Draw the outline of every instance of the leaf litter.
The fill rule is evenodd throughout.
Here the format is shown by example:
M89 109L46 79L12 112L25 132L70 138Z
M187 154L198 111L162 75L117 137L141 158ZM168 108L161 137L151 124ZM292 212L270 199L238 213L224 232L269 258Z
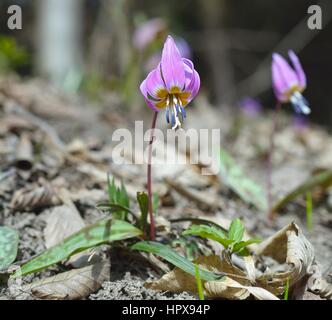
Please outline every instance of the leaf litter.
M304 182L305 187L299 190L287 189L287 184L273 186L276 200L280 187L284 196L282 206L278 206L278 218L273 227L266 225L262 213L266 206L262 191L264 186L263 173L254 165L261 160L260 150L266 150L269 120L257 119L257 125L250 129L244 124L241 130L248 133L231 137L232 141L227 141L230 119L208 106L204 107L212 121L206 123L212 127L216 118L226 137L221 143L232 156L224 156L225 169L219 177L206 178L197 174L197 166L183 166L176 171L165 168L156 171L155 184L160 186L158 216L166 221L160 223L160 235L166 243L178 238L190 221L166 224L170 220L182 219L185 211L192 214L191 219L199 218L216 222L228 231L232 219L242 217L246 228L244 240L253 235L265 239L262 243L249 246L250 255L245 257L229 256L221 246L208 241L198 240L199 247L216 254L199 258L199 251L194 251L194 262L209 271L224 274L221 280L202 280L206 297L233 299L273 299L282 297L287 279L290 283L289 296L300 299L311 295L325 299L331 298L331 285L321 271L327 268L331 259L331 246L330 227L320 222L326 221L324 195L330 191L330 185L325 183L329 179ZM100 210L96 206L107 199L107 172L115 177L117 185L123 180L131 200L136 200L137 192L145 190L145 177L141 165L119 168L109 161L112 145L106 138L118 127L128 122L113 108L98 110L67 100L43 84L33 81L26 82L14 81L10 88L4 86L0 98L0 139L2 163L0 185L0 194L3 204L0 214L0 223L17 230L20 235L16 260L9 263L23 266L23 272L40 267L38 257L69 238L84 226L96 226L110 214ZM116 244L104 249L87 251L88 256L97 255L97 261L90 261L91 265L74 266L65 262L78 250L69 250L63 257L41 264L48 269L28 275L23 278L35 298L59 299L98 298L145 299L182 298L197 298L197 289L194 276L176 268L163 276L157 270L158 260L152 260L144 268L136 264L137 255L121 256ZM276 147L278 151L274 165L282 169L284 165L299 167L308 172L328 172L331 165L332 138L321 129L309 128L310 133L295 134L285 126L276 136ZM302 194L317 186L320 193L319 199L313 193L313 231L309 234L305 229L305 209L301 200ZM95 279L91 275L91 270L98 262L102 258L102 264L107 265L112 262L111 273L102 272L103 277ZM143 287L145 280L147 285L159 290L165 276L171 276L174 281L163 282L169 286L168 293L159 293ZM201 123L202 115L200 109L194 109L187 123L190 128L195 122ZM4 282L0 287L0 295L13 298ZM72 284L76 281L83 288L86 280L90 290L73 289ZM185 255L186 249L184 241L176 249L179 255ZM315 153L315 161L305 163L306 154ZM108 113L117 114L117 121L113 121L114 117L99 117ZM285 179L292 175L288 170L287 175L280 170L280 175ZM133 206L134 213L140 212L138 206ZM139 236L139 231L132 231L134 236ZM61 190L66 190L66 196L61 195ZM97 124L92 131L91 122ZM302 152L301 158L294 152ZM190 295L183 293L186 287ZM87 249L85 244L79 250ZM166 264L161 257L159 262Z

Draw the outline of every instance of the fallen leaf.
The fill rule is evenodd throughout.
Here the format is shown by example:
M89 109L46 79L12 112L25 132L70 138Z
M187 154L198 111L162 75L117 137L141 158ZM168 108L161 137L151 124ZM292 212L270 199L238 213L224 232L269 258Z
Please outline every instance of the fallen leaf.
M290 290L301 282L301 286L306 286L308 277L313 273L312 269L315 261L314 250L311 244L304 236L300 229L295 223L291 223L255 247L255 255L271 257L281 265L285 264L287 270L283 271L275 271L269 270L267 271L257 278L257 284L262 287L275 294L281 294L284 290L285 284L288 279L289 282Z
M53 247L67 237L82 229L85 225L84 221L78 213L70 207L65 205L52 208L52 210L46 219L46 226L44 230L45 245L47 249Z
M256 277L256 271L254 258L251 256L246 256L244 257L243 257L245 264L247 275L247 276L251 283L255 283Z
M104 281L110 280L110 264L108 260L82 268L70 270L42 280L30 284L23 287L23 291L30 291L36 297L40 299L55 300L76 300L85 298L99 289Z
M16 211L25 210L25 211L38 209L44 207L58 205L62 202L56 195L53 189L50 184L46 183L41 186L36 186L36 185L25 187L16 191L15 192L12 198L10 205L11 210L15 212Z
M225 298L233 299L235 298L241 300L248 298L250 294L254 296L259 300L279 300L279 298L265 289L260 287L248 286L242 285L238 282L229 277L225 277L225 278L219 281L213 281L205 283L205 288L210 292L214 292L217 296L221 296ZM233 292L231 288L235 289Z
M44 230L44 234L45 244L46 248L48 249L56 245L66 238L85 227L85 223L79 213L75 207L67 205L63 205L52 208L52 210L46 219L46 226ZM73 256L68 260L66 264L69 264L76 268L84 267L90 256L86 253L82 252Z
M309 278L308 283L308 290L318 296L324 299L332 300L332 284L327 282L325 278L324 279L321 270L321 268L316 263L313 268L313 273L311 277Z
M219 280L212 280L206 281L202 280L205 297L210 298L242 299L246 299L249 295L246 290L242 288L229 287L221 280L233 276L241 281L245 284L250 284L246 277L245 273L243 271L232 265L228 257L224 255L222 260L219 256L202 256L195 260L194 262L199 265L199 268L215 273L224 274L225 276ZM175 268L158 280L145 283L146 288L163 291L170 291L176 293L186 291L197 294L196 278L191 274L185 272L179 268Z

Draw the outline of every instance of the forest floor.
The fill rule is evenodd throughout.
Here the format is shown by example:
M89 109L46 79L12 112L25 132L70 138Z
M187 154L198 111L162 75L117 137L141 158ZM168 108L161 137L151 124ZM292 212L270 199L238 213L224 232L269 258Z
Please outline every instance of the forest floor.
M116 142L110 140L116 128L127 128L134 131L134 120L144 120L144 128L148 128L152 115L138 108L134 110L122 110L116 97L111 95L96 107L81 99L64 97L52 88L37 80L25 82L14 80L0 82L0 155L1 159L0 178L0 224L14 228L19 232L18 253L15 264L27 261L55 243L50 231L51 217L68 207L78 211L84 225L90 224L109 214L96 208L97 204L107 200L107 172L118 180L122 179L130 196L134 201L137 191L146 191L146 169L144 165L116 165L110 155ZM241 200L237 195L224 186L217 176L203 176L195 165L165 166L155 164L153 168L153 185L159 196L158 216L162 219L160 234L164 234L166 229L171 229L173 235L179 234L189 223L170 223L169 220L181 217L203 217L217 222L241 218L248 233L264 239L294 221L314 247L315 256L325 278L331 281L332 261L332 188L313 194L313 217L312 230L307 230L305 198L301 196L280 209L273 222L267 221L266 214ZM266 183L266 162L273 116L267 111L254 117L236 116L208 104L204 97L199 97L193 106L188 107L188 118L185 123L185 128L221 129L221 146L228 151L247 174L263 187ZM291 117L281 112L275 139L272 182L273 199L279 199L305 181L316 171L332 168L332 138L325 129L315 125L295 126ZM98 250L111 261L110 276L85 298L92 299L197 299L196 295L185 293L158 292L144 287L145 280L159 279L170 266L164 263L148 261L149 256L116 245L111 248L103 246ZM71 269L68 264L58 264L45 270L24 277L24 283L30 283ZM31 293L15 291L0 281L0 299L37 299ZM165 128L164 119L159 118L157 127Z

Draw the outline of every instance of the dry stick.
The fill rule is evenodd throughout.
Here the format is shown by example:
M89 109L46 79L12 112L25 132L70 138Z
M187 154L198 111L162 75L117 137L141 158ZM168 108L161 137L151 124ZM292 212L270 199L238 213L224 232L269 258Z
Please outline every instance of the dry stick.
M147 176L148 201L148 205L150 221L150 240L155 240L155 223L153 214L152 191L151 171L152 171L151 161L152 157L152 145L154 137L154 131L155 129L158 112L154 112L151 128L151 132L149 146L148 155Z
M270 138L270 148L268 156L267 167L267 182L268 204L268 215L267 215L269 220L273 220L274 216L274 215L272 211L272 177L273 155L275 147L275 134L277 130L278 122L278 118L279 110L281 109L281 105L280 101L277 101L276 106L274 112L273 122L273 126Z

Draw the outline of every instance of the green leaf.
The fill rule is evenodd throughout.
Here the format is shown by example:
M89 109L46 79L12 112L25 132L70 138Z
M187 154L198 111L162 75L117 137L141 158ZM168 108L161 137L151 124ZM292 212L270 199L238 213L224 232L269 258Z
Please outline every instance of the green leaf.
M240 219L237 218L232 221L228 232L228 237L229 239L234 241L235 242L239 242L242 240L244 233L245 230L243 225Z
M223 245L226 249L227 248L234 242L233 240L229 240L223 231L219 229L212 226L202 225L192 225L191 227L183 232L182 235L185 236L191 235L198 236L216 241Z
M129 197L128 195L124 184L122 180L121 183L121 197L120 204L121 204L126 207L129 207L130 206Z
M204 297L203 288L200 275L200 270L198 265L196 263L195 265L195 274L197 287L199 298L199 300L205 300Z
M266 197L264 194L262 187L245 175L241 168L237 165L232 157L224 150L220 148L220 177L225 184L234 192L246 202L252 204L257 208L263 211L266 211L268 206Z
M109 202L111 203L115 203L116 201L116 188L114 180L114 176L112 179L112 183L109 175L107 175L107 182L108 190Z
M228 230L216 223L212 221L211 220L194 217L185 217L181 218L171 219L169 221L172 223L174 223L188 221L192 222L194 224L200 224L204 225L213 226L218 229L219 229L224 232L228 232Z
M289 279L288 277L285 285L284 296L284 300L288 300L289 296Z
M295 199L299 196L311 191L315 188L318 187L325 189L332 185L332 170L325 170L321 172L314 175L304 182L304 183L297 187L280 200L273 206L272 211L272 212L276 212L285 206L286 204Z
M45 251L25 264L18 270L14 273L12 277L24 276L25 275L42 270L50 266L66 259L74 254L102 244L126 239L142 235L142 231L136 228L127 222L120 220L105 219L82 229L76 233L65 239L57 245Z
M19 238L18 232L15 230L11 228L5 226L1 226L0 229L0 270L6 269L16 258L17 254Z
M113 177L111 182L110 176L108 174L107 178L108 194L109 199L109 203L123 206L124 207L128 208L130 204L128 195L125 187L123 183L123 181L121 181L121 188L116 187L115 182ZM120 211L122 210L113 211L117 214L113 215L118 219L124 220L126 219L126 215L128 211L126 210Z
M144 192L137 192L137 199L140 209L141 213L140 224L140 228L145 234L147 224L148 208L148 195Z
M195 277L196 273L195 272L195 265L190 261L186 258L180 255L169 247L160 243L149 241L142 241L133 245L132 248L134 250L138 250L147 252L155 254L161 257L170 263L188 273ZM222 278L222 276L212 272L202 269L200 269L200 276L202 280L209 281L218 280Z
M241 241L234 244L232 252L235 253L239 253L243 251L243 249L252 244L256 243L260 243L262 240L258 238L252 238L246 241ZM243 252L244 253L246 254L250 252L245 251L247 252Z

